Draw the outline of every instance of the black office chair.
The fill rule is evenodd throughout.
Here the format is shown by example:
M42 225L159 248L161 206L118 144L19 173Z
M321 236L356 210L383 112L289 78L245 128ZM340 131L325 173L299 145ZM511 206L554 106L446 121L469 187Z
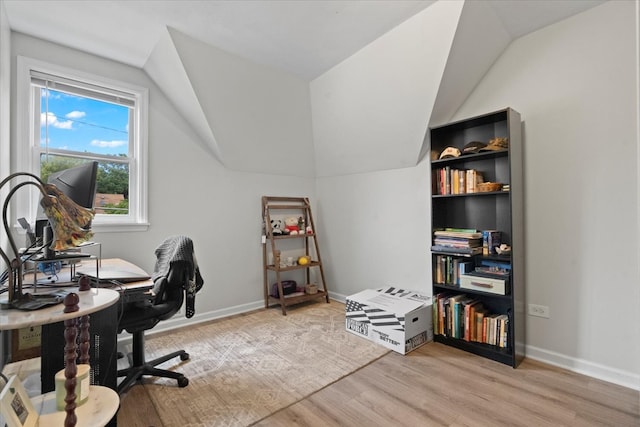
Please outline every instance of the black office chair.
M144 333L161 321L169 318L178 312L186 298L186 317L190 318L195 314L194 305L196 292L200 290L203 283L193 249L193 241L184 235L167 238L156 250L156 262L152 278L154 282L154 297L151 302L141 303L134 303L125 306L118 327L119 333L125 330L132 334L133 342L132 352L127 355L130 367L117 371L118 377L126 376L118 386L118 393L122 394L135 383L141 380L143 376L156 376L176 379L179 387L184 387L188 385L189 381L184 375L178 372L156 368L156 366L178 356L183 361L189 359L189 354L181 350L147 362L145 358Z

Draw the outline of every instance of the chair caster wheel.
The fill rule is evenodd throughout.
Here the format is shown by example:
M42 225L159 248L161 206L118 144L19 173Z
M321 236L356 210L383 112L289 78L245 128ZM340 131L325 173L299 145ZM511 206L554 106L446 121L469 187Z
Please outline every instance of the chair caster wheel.
M189 357L190 357L188 353L184 353L180 355L180 359L181 361L185 361L189 359Z
M189 383L189 382L188 378L184 377L177 378L178 386L182 388L187 386Z

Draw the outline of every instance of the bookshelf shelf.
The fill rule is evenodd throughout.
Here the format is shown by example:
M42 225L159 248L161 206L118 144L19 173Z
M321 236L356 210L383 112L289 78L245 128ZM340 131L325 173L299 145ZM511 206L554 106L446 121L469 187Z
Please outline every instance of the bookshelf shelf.
M493 192L478 192L474 193L456 194L436 194L432 195L432 198L448 198L469 197L473 197L494 196L498 195L500 196L507 195L510 193L507 191L497 191Z
M434 340L516 368L524 357L525 308L523 241L523 194L521 124L520 115L513 108L506 109L468 119L430 128L432 185L431 194L431 226L434 239L431 253L434 305ZM476 140L486 144L498 138L506 138L509 146L493 151L483 151L439 160L439 155L446 147L457 147L462 153L466 144ZM512 247L509 255L492 254L492 246L483 249L479 255L476 248L483 243L481 236L487 238L489 231L501 242ZM502 184L500 191L482 192L469 192L470 179L476 185L476 177L481 177L484 182L496 182ZM488 277L504 287L467 289L470 279L475 286L478 277ZM467 280L467 287L459 287L463 280ZM457 232L466 230L467 234L456 236Z
M450 291L464 293L470 295L481 295L488 296L492 298L508 300L512 297L509 295L501 295L489 294L489 293L471 289L463 289L457 286L450 285L444 284L433 284L434 293L438 290L438 292L445 291L445 292Z

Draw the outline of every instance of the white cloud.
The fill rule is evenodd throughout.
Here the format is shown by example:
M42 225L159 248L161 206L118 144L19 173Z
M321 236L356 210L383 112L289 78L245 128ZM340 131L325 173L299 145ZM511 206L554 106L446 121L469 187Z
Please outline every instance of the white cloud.
M53 99L61 99L62 97L62 93L57 92L53 92L49 90L42 88L44 89L41 89L43 94L48 98Z
M78 119L86 116L86 113L81 111L72 111L65 115L66 118L71 119Z
M119 140L106 141L102 140L92 140L91 143L92 146L104 148L113 148L122 146L127 144L127 141Z
M61 129L71 129L73 122L70 120L63 121L59 121L57 117L54 113L48 112L50 113L41 113L41 117L40 120L41 126L46 126L46 125Z

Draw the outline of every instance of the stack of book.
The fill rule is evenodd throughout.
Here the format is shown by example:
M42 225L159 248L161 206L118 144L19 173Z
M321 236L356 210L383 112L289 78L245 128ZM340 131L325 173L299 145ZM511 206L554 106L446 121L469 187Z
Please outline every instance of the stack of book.
M465 294L452 295L447 293L439 293L434 296L433 315L434 333L440 335L465 341L482 343L504 348L509 347L509 315L493 313L483 306L482 302Z
M482 233L474 229L467 229L445 228L446 229L434 231L434 242L431 251L465 255L476 255L482 253Z
M459 287L460 283L460 276L469 273L473 271L473 261L466 261L462 258L449 255L437 255L435 263L434 282L438 284Z
M432 180L433 186L433 194L444 195L475 193L478 191L478 184L484 182L482 172L472 169L467 170L463 169L453 169L448 166L447 167L435 170Z

